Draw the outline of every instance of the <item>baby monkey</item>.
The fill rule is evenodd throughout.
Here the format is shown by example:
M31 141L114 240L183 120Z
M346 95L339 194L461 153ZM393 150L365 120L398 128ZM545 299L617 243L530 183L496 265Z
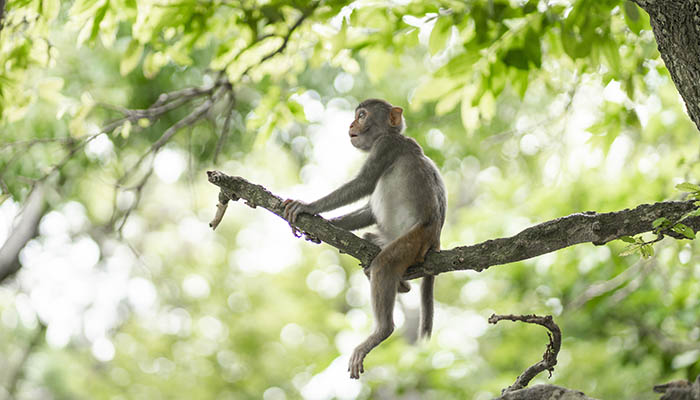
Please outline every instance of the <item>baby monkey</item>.
M409 266L423 261L424 257L429 250L439 250L441 230L445 219L446 203L446 191L437 167L424 153L417 141L403 135L405 127L402 108L393 106L384 100L369 99L362 102L355 110L355 117L349 128L350 143L355 147L369 153L365 162L357 176L328 195L308 204L297 200L286 200L284 215L292 224L300 213L315 214L335 209L370 195L369 202L361 208L346 215L332 219L331 223L348 230L354 230L376 224L378 229L377 234L368 234L364 237L378 245L382 250L372 261L368 270L371 289L371 300L375 321L375 329L363 343L356 347L350 359L348 370L351 378L358 379L360 374L364 372L363 359L376 346L390 336L394 329L393 312L397 292L408 292L409 284L401 279ZM432 329L433 313L433 294L434 276L425 276L421 285L421 315L419 333L421 337L429 337Z

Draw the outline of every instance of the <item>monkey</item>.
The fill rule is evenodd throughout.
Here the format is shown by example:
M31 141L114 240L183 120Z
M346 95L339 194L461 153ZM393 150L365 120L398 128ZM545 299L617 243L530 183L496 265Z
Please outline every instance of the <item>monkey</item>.
M367 270L371 289L371 301L375 322L374 331L353 351L348 367L351 379L358 379L364 371L363 360L371 350L391 335L394 329L393 312L397 292L407 292L410 287L402 278L409 266L423 261L428 251L440 249L440 236L446 213L446 190L438 168L424 153L420 145L413 139L404 135L405 125L402 108L379 99L367 99L357 106L354 119L349 128L350 144L368 155L358 174L351 180L329 194L311 203L288 199L284 201L284 217L292 224L300 213L316 214L335 209L369 196L369 202L357 210L329 221L337 226L351 231L375 224L379 232L366 234L364 238L380 247L381 251L371 262ZM425 276L421 284L421 314L419 332L421 338L429 338L432 333L434 276Z

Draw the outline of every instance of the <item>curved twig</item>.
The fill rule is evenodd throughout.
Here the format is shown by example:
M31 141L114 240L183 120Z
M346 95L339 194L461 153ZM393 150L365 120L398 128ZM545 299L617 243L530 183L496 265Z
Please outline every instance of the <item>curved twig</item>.
M512 385L502 391L502 395L526 387L531 380L541 372L547 370L550 378L555 366L557 363L557 356L561 346L561 332L559 327L553 320L551 314L543 317L535 315L500 315L492 314L488 321L489 323L494 324L502 320L518 321L536 324L546 327L551 333L548 332L549 342L543 355L543 359L535 364L529 367L520 375Z

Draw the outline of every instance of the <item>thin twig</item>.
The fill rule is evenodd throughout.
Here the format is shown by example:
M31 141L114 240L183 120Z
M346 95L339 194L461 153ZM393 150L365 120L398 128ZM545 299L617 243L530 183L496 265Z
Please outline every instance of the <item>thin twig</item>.
M230 66L232 64L238 60L242 54L249 50L255 46L260 44L264 40L274 37L279 37L279 35L273 34L266 34L261 36L254 40L253 40L236 54L234 56L220 71L226 71Z
M639 274L634 277L626 286L622 288L611 296L611 305L617 304L631 294L637 291L642 284L656 266L657 264L657 260L653 258L644 263L642 268Z
M297 20L289 29L287 33L283 38L282 44L275 50L262 57L258 63L248 66L241 75L242 76L247 75L253 67L258 66L278 54L282 53L286 48L293 32L302 24L305 19L309 17L318 6L321 2L316 2L310 9L303 13Z
M153 173L153 168L151 167L136 186L131 189L135 191L135 198L133 202L123 214L121 221L117 229L117 233L121 236L124 227L130 215L138 206L142 198L143 194L143 190L147 182Z
M223 127L222 126L221 134L217 143L213 157L213 162L216 166L218 157L226 141L228 134L229 134L230 124L235 107L236 103L235 95L231 89L229 92L229 103L228 107L226 111L226 116Z
M156 142L152 144L148 151L143 154L139 159L118 181L118 185L122 185L140 166L148 156L154 154L171 139L174 134L178 132L182 128L194 124L204 116L209 110L215 101L211 99L207 99L199 106L189 114L168 128Z
M0 143L0 150L8 147L31 147L37 144L58 142L69 143L74 142L76 139L72 137L58 137L54 138L39 138L23 140L19 140L10 142Z
M106 134L111 132L115 129L123 124L126 120L126 118L121 118L110 123L98 133L89 136L83 141L74 145L59 163L55 164L48 172L38 179L38 181L44 181L61 169L68 163L77 152L83 148L90 142L102 134Z
M551 333L548 332L549 342L543 355L543 359L535 364L529 367L516 379L515 383L502 391L503 394L526 387L531 380L541 372L547 370L550 378L555 366L557 363L557 356L561 346L561 332L559 327L553 320L551 314L543 317L535 315L500 315L492 314L488 321L489 323L494 324L502 320L518 321L540 325L548 329Z
M190 97L194 98L200 95L210 93L214 89L224 83L223 82L217 81L213 86L203 87L190 87L173 91L166 93L162 93L150 108L159 107L178 98L183 97Z
M566 308L576 309L584 305L589 301L619 288L629 282L633 277L637 276L640 270L642 269L643 261L640 259L631 266L612 278L608 280L591 284L587 289L572 301Z
M27 361L31 355L41 343L46 332L46 325L40 322L39 327L23 352L20 360L17 366L14 368L8 381L7 390L7 396L8 400L17 398L16 393L17 385L24 375Z

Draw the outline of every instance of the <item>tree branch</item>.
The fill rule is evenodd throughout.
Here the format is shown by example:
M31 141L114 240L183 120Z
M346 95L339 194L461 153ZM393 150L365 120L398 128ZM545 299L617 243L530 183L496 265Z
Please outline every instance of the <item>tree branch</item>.
M623 236L631 236L654 230L652 223L662 216L674 221L696 208L693 201L668 201L641 205L633 209L605 213L587 212L573 214L530 227L511 237L494 239L468 246L461 246L448 250L428 253L425 262L410 267L403 278L411 279L458 270L474 270L480 272L492 266L524 260L582 243L590 242L596 245L602 245ZM295 226L311 240L325 242L358 259L366 267L379 251L378 247L345 230L337 227L321 217L301 214ZM281 217L283 212L282 199L261 186L251 183L240 177L229 176L219 171L207 171L209 181L221 188L220 204L225 204L229 198L234 201L243 198L250 207L260 206ZM685 219L685 224L697 231L700 227L700 216Z
M13 227L12 233L0 249L0 283L11 276L20 269L19 254L29 240L37 236L39 223L45 211L45 190L42 184L38 184L34 188L28 198L22 213L21 219L17 225Z
M1 31L3 27L4 13L5 5L6 1L4 0L0 0L0 31Z
M553 320L551 314L544 317L533 315L500 315L492 314L488 321L490 324L495 324L502 320L518 321L536 324L546 327L552 334L548 334L549 338L549 342L543 355L543 359L535 364L527 368L516 380L514 384L503 390L502 394L506 394L526 387L533 378L541 372L548 370L550 379L555 366L557 363L557 358L561 345L561 332L559 327Z
M7 388L7 400L16 399L17 397L17 386L20 381L25 375L28 359L42 343L46 333L46 327L43 323L39 322L39 327L27 345L22 354L21 358L15 368L11 371L6 388Z
M582 392L554 385L541 384L530 387L509 392L498 398L498 400L539 400L543 399L558 400L596 400L587 396Z

